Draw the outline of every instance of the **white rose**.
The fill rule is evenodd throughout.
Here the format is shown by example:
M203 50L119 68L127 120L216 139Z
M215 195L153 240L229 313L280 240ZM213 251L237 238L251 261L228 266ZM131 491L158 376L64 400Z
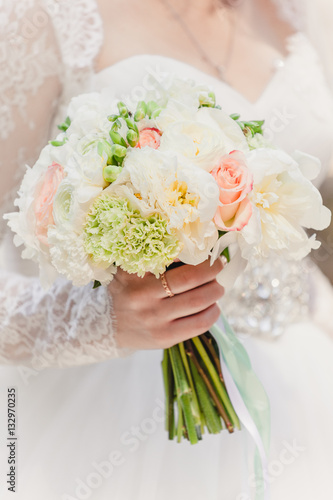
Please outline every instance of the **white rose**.
M71 124L67 130L67 135L75 134L80 137L80 138L92 132L108 134L111 127L109 120L107 119L108 115L113 114L118 112L113 92L109 89L106 89L99 93L93 93L83 94L73 98L70 103L68 108L67 113L71 120Z
M177 121L166 127L162 136L160 148L161 151L172 151L189 159L192 163L209 172L213 169L221 157L235 150L247 152L249 148L243 133L235 121L222 111L218 109L208 108L201 108L193 115L193 119L189 119ZM183 109L180 107L179 114L183 113Z

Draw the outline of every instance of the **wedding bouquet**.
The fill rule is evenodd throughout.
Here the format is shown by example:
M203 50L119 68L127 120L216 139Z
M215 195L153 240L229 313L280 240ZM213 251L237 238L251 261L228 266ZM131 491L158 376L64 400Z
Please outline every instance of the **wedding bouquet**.
M289 259L301 259L319 245L314 236L308 237L304 228L323 229L330 223L330 213L322 204L321 196L311 182L320 169L319 160L299 152L292 156L267 143L263 135L263 121L242 122L238 115L228 115L217 105L213 91L190 81L170 77L147 93L147 98L132 105L114 99L110 90L77 96L70 104L65 122L61 124L59 136L43 149L36 164L27 170L16 201L19 211L6 216L15 235L15 245L26 245L22 256L39 262L42 285L48 286L61 274L76 286L105 285L111 282L118 268L142 277L149 272L159 278L174 261L196 265L210 258L212 262L223 253L229 262L221 274L221 282L229 287L252 257L275 252ZM240 427L240 423L229 394L221 367L235 374L234 364L241 363L249 370L245 357L223 317L222 330L217 327L199 337L165 350L162 364L166 394L166 424L170 439L186 437L192 444L200 440L206 426L210 433L217 433L226 428L230 432ZM247 407L257 403L241 385L244 381L238 373L233 377ZM227 349L233 356L227 358Z

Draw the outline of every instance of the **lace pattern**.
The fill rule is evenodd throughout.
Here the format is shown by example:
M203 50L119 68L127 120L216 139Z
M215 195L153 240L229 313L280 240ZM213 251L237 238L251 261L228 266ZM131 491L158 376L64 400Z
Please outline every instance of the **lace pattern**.
M102 20L99 14L95 0L72 0L69 2L66 0L44 0L45 6L50 16L55 27L55 31L61 52L64 65L71 68L86 68L92 66L94 60L100 50L103 40L103 35Z
M1 152L0 167L4 175L10 172L1 187L0 217L5 211L13 211L13 200L27 163L33 165L41 149L51 135L49 131L54 111L67 104L70 97L81 92L93 69L93 62L102 42L101 20L95 2L91 0L74 0L70 2L62 0L5 0L1 2L0 17L0 27L3 35L0 39L0 132ZM65 280L58 280L49 291L43 290L38 279L8 272L0 271L1 282L0 295L0 363L12 363L31 366L37 370L49 366L63 367L97 362L127 354L127 350L118 350L115 341L115 323L112 317L112 308L107 288L92 290L91 286L80 288L74 287ZM6 237L0 248L4 258L3 266L6 270L14 250L6 246L8 242ZM0 238L4 222L1 217ZM28 273L26 266L21 266L24 273ZM59 99L60 84L62 88L62 94Z
M28 279L18 275L14 276L4 275L2 281L6 280L6 286L0 289L0 362L30 365L37 370L47 366L65 367L102 361L119 356L119 350L116 348L111 310L111 304L105 288L93 290L91 286L76 288L64 280L58 280L49 291L45 292L41 287L38 279Z
M94 71L94 61L100 51L103 41L103 24L95 0L72 0L70 3L65 0L44 0L45 7L52 20L63 62L62 83L63 90L53 122L52 131L51 136L57 134L56 124L62 122L66 114L66 109L72 97L79 94L90 90L90 81Z
M30 95L35 95L47 77L57 75L59 71L59 61L56 48L49 45L47 31L40 29L45 27L46 18L42 21L42 14L46 15L38 1L24 1L14 2L4 2L0 19L0 26L2 34L0 41L0 139L7 139L15 128L14 111L19 113L20 117L29 129L34 129L34 123L26 112L27 101Z

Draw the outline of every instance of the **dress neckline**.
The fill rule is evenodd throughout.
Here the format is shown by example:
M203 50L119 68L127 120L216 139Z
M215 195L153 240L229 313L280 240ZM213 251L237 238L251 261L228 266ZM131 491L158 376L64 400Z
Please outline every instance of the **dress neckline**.
M281 63L281 65L275 68L271 77L258 97L253 101L248 98L240 91L236 89L226 81L221 80L215 76L208 73L190 64L175 58L161 55L145 53L133 55L120 60L94 73L95 78L97 78L116 68L135 60L144 59L155 59L159 61L165 61L172 64L173 63L179 67L188 68L190 73L196 73L198 76L198 82L200 82L200 76L211 81L212 85L216 86L218 84L228 88L230 90L249 107L256 107L260 105L275 83L285 72L293 59L296 52L296 47L299 46L299 42L307 43L307 38L305 34L301 32L295 32L288 36L285 41L286 55L278 59Z

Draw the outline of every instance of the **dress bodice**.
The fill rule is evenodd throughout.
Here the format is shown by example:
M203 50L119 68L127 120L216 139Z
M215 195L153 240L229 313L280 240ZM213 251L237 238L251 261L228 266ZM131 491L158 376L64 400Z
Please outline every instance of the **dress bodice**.
M148 74L160 80L166 73L192 79L201 84L207 84L215 91L218 102L227 113L239 113L243 119L265 119L265 135L270 141L289 152L298 149L320 158L323 164L322 177L329 162L332 152L332 133L329 127L333 117L333 99L321 69L317 54L305 35L297 33L288 38L287 44L288 54L286 58L274 62L275 68L270 81L256 102L251 102L227 83L205 73L185 63L165 57L152 55L144 55L134 56L119 62L92 76L91 87L95 91L109 86L115 97L131 102L141 98L150 87Z

